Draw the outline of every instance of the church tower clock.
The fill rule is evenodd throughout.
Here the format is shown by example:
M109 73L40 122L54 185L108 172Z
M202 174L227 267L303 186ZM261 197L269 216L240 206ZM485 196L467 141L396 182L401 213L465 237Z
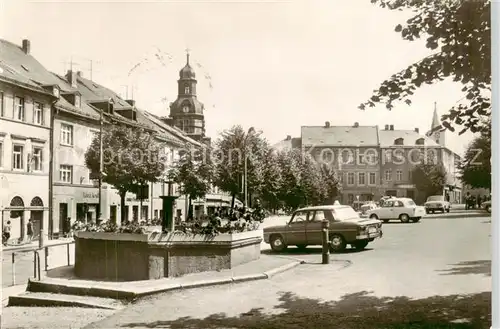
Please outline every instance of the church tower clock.
M186 65L179 71L178 90L178 95L176 100L170 104L170 117L173 125L180 129L190 137L201 142L206 139L205 134L204 104L198 101L196 89L197 85L196 75L193 69L190 65L190 55L187 50L186 59Z

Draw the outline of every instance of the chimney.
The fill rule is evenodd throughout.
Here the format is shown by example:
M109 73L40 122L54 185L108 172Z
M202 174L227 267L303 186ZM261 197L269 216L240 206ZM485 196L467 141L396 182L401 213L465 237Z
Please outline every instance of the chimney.
M22 49L25 54L29 55L30 53L30 41L26 39L22 40Z
M330 123L331 122L327 121L325 123L325 128L329 128L330 127Z
M292 136L291 138L291 135L287 135L286 139L287 141L291 140Z
M414 131L417 133L419 133L419 128L415 128Z
M389 125L385 125L385 129L386 131L389 130Z
M127 103L133 107L135 106L135 100L129 99L124 101L128 102Z
M394 129L394 125L390 125L390 130L393 131Z
M354 125L355 128L359 127L359 123L357 122L355 122Z
M66 76L67 81L71 84L71 87L76 88L77 88L77 76L76 72L72 71L73 70L68 70Z

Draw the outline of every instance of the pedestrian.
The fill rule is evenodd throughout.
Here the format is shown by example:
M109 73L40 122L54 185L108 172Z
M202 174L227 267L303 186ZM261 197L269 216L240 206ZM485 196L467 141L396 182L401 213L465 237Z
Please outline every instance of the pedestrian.
M32 240L33 236L33 222L31 218L30 218L27 224L27 232L28 242L29 244Z
M7 246L7 243L10 238L11 226L11 220L7 221L3 228L2 241L4 246Z
M481 206L481 202L484 201L481 196L482 195L478 195L477 200L477 205L479 209Z

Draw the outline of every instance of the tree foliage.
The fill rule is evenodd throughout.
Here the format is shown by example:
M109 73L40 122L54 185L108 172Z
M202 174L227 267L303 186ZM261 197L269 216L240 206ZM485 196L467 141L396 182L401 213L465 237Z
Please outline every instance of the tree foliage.
M187 147L180 155L180 159L175 162L169 169L167 174L168 178L179 185L181 194L188 195L191 200L205 197L206 194L210 192L213 174L213 169L209 157L206 156L207 150L202 148Z
M483 133L472 141L468 148L462 161L458 167L460 179L463 183L475 188L484 188L491 189L491 134L487 133Z
M419 203L424 201L428 196L437 195L442 195L446 182L447 173L445 167L440 163L436 163L433 161L423 161L414 167L412 171L411 179L416 188L419 192L418 199Z
M397 25L395 31L401 34L402 38L409 41L426 38L426 47L434 51L430 56L426 57L394 74L388 79L383 82L368 101L360 105L360 110L369 107L374 107L376 103L384 103L389 110L393 109L395 101L403 101L410 106L412 96L418 88L425 84L432 84L450 77L454 81L463 84L464 99L460 100L447 114L442 116L442 126L454 132L454 125L462 126L461 134L468 130L475 132L483 130L491 113L491 59L490 0L477 0L473 1L455 0L438 1L432 0L371 0L372 3L391 10L411 10L416 14L403 25Z
M267 154L264 158L262 164L262 171L263 169L262 178L263 178L259 193L263 201L265 206L269 209L278 209L280 204L280 193L283 181L282 173L282 169L280 165L279 158L279 154L272 149L268 149Z
M112 185L117 191L120 196L121 202L121 215L122 221L125 217L125 197L127 192L138 193L141 186L145 185L149 182L156 182L164 171L164 167L160 159L162 152L162 145L155 140L151 133L139 128L133 128L117 124L107 125L103 132L102 138L103 150L103 173L102 178L103 182ZM85 154L85 164L93 173L98 175L100 170L100 135L96 134Z

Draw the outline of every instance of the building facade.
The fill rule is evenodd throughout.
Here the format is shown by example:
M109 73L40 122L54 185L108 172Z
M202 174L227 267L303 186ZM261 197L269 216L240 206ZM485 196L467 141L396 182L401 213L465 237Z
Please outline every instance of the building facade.
M301 144L302 152L311 154L316 161L332 166L339 172L339 176L342 184L341 203L352 204L356 201L366 201L373 200L379 196L380 192L378 188L380 177L380 167L378 163L379 149L378 126L360 126L357 122L352 126L332 126L327 121L324 126L303 126L301 129Z
M57 100L57 90L47 83L44 75L40 73L41 66L30 54L30 42L24 39L20 46L0 39L1 53L0 72L0 204L3 226L10 220L11 230L11 241L21 241L26 239L27 231L26 227L29 219L33 219L34 239L39 239L40 227L42 220L45 228L49 222L48 210L49 202L49 154L50 127L52 107Z

